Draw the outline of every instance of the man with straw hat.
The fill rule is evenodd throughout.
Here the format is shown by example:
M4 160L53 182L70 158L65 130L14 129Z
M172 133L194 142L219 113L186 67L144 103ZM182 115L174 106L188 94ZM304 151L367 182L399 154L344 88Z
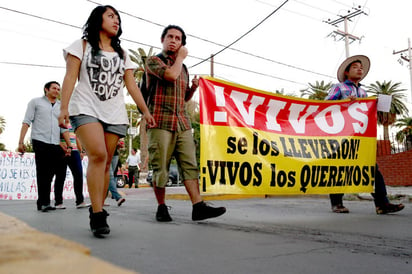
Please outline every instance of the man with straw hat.
M338 100L350 98L352 100L367 97L367 93L359 82L366 77L370 67L370 61L368 57L363 55L357 55L348 58L340 65L337 72L337 76L339 83L333 85L325 99L328 100ZM384 214L396 212L402 210L405 206L402 204L394 204L390 203L387 197L387 193L385 183L381 173L376 164L375 189L375 193L372 193L373 196L377 214ZM343 194L330 194L330 199L333 213L349 213L349 211L343 204Z

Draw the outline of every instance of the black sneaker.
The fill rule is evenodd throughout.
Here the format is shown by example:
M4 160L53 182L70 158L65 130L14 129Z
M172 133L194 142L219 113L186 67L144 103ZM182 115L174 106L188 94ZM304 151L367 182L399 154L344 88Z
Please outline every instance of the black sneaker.
M122 197L122 199L121 197L118 201L117 199L117 205L120 207L126 200L126 199Z
M159 204L156 214L156 220L159 222L168 222L172 221L172 219L170 215L169 216L168 208L165 204L161 204L160 206Z
M198 203L193 205L192 218L193 222L194 221L204 220L210 218L214 218L222 215L226 212L226 208L224 207L219 207L215 208L208 205L202 201Z
M56 210L56 208L51 206L52 205L42 205L40 210L43 212L47 212L52 210Z
M107 216L109 216L109 215L103 208L102 212L93 213L92 208L92 207L89 208L90 216L89 214L90 222L90 226L91 230L95 237L100 238L104 237L102 235L108 234L110 233L110 229L107 223Z

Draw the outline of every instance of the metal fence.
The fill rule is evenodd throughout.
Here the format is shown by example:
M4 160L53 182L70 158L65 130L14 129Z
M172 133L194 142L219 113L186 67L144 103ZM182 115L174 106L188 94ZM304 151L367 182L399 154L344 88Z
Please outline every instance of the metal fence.
M378 155L392 154L401 153L412 149L412 138L407 138L403 141L405 142L399 143L396 139L396 134L391 134L389 137L389 141L387 142L381 142L385 140L383 140L383 136L378 136L378 141L381 143L378 146L377 156Z

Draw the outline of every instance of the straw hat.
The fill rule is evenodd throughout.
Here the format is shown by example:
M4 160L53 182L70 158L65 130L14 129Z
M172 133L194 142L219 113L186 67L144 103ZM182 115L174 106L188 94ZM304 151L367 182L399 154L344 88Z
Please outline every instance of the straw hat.
M359 80L362 80L368 73L370 66L370 61L368 57L363 55L357 55L349 57L345 60L345 62L344 60L338 69L337 74L337 75L339 82L344 82L345 80L345 69L352 63L356 61L360 61L363 67L364 73L361 79Z

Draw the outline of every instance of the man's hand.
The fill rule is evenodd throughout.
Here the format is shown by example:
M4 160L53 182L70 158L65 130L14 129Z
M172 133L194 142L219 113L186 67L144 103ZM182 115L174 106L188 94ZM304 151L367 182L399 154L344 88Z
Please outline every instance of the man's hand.
M185 59L186 58L188 54L188 50L185 46L181 46L177 52L177 58L179 58L179 57L183 59Z
M26 148L23 142L19 142L18 148L18 152L22 155L26 152Z
M192 88L196 87L196 89L199 85L199 78L198 80L197 76L196 74L192 80Z

